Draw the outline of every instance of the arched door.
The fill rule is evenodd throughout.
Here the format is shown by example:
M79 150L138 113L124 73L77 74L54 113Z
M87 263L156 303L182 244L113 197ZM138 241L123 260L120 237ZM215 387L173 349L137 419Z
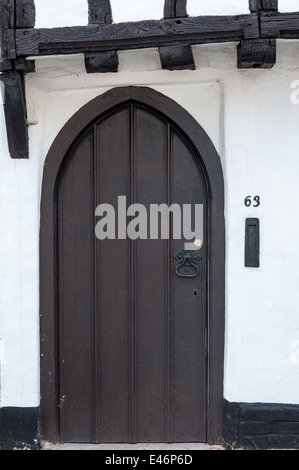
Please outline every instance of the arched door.
M81 129L66 150L56 175L52 212L55 221L52 227L55 283L53 292L54 322L50 335L56 348L51 357L55 380L55 397L51 401L55 412L55 434L61 442L206 442L208 438L208 405L213 394L209 389L209 345L212 341L210 327L210 276L213 259L211 255L211 187L202 157L191 138L167 113L134 95L132 88L128 99L113 103ZM196 204L203 207L203 245L192 265L188 264L176 270L181 261L175 257L184 247L187 206L194 217ZM164 217L156 209L173 207ZM44 343L48 342L47 331L42 329ZM100 237L95 226L103 228ZM169 231L162 227L169 222ZM158 102L161 95L154 93ZM181 222L178 228L179 213Z

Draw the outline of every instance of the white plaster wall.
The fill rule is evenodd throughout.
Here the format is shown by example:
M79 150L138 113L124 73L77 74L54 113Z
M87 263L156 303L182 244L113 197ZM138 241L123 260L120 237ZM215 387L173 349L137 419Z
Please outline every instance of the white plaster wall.
M37 406L39 402L39 389L38 385L39 367L39 359L36 353L39 348L39 328L37 320L38 306L38 278L36 274L38 270L38 234L36 230L39 216L39 182L40 164L39 159L34 157L27 161L10 159L7 147L3 110L1 105L0 114L0 163L5 171L0 172L0 216L2 220L0 227L0 334L5 359L0 366L1 376L1 405L12 406Z
M35 0L36 10L36 28L48 28L68 26L84 26L88 24L88 0ZM164 15L164 0L125 0L110 0L112 9L113 20L115 23L148 19L161 19ZM249 13L249 0L188 0L187 5L187 11L190 16L205 15L227 15L244 14ZM280 0L289 4L298 3L298 0Z
M278 3L280 12L295 12L299 11L299 0L279 0Z
M298 319L299 301L298 281L299 277L299 254L296 248L299 233L298 206L299 189L297 180L299 140L298 132L299 122L299 107L290 102L290 85L293 79L298 76L298 69L293 72L277 69L268 74L244 72L234 82L234 87L226 87L226 115L225 128L226 132L227 244L227 319L225 395L229 401L299 403L299 367L292 359L292 346L299 336L299 323ZM245 216L261 218L261 269L241 269L243 261L244 232L242 227ZM240 207L245 195L260 195L262 203L259 209ZM288 47L278 44L278 54L283 54ZM290 48L299 47L294 44Z
M70 26L86 26L88 23L88 4L87 0L35 0L36 12L36 21L35 28L42 28L67 27Z
M159 19L163 18L164 14L164 0L142 0L125 2L122 0L110 0L112 10L113 20L115 23L131 21L137 21L145 19Z
M299 106L291 103L291 83L299 78L299 69L293 66L299 63L299 42L278 41L278 64L273 70L261 70L241 71L236 68L236 44L209 45L193 47L197 71L171 72L160 70L158 50L120 52L120 70L118 74L86 75L82 56L37 59L37 72L27 77L27 94L30 128L30 160L13 162L8 155L2 112L1 121L0 157L1 161L0 188L0 336L5 348L5 361L1 369L2 393L2 406L37 406L39 399L39 359L38 334L39 312L38 306L39 290L38 254L39 210L43 163L53 140L66 121L87 102L114 86L135 85L150 86L175 100L189 111L206 130L220 154L224 170L226 189L226 215L227 251L225 385L225 398L235 402L299 403L299 366L294 348L299 340L299 252L297 248L299 231L298 205L299 195L298 177L299 167ZM246 217L259 217L261 221L261 269L244 269L244 226ZM244 198L249 195L261 197L261 206L257 209L244 207Z
M219 0L208 0L204 1L198 0L187 0L187 11L190 16L211 15L224 15L249 14L249 0L231 0L227 1Z
M48 28L68 26L84 26L88 24L88 0L35 0L36 10L36 28ZM113 21L117 23L129 21L137 21L145 19L159 19L163 18L164 12L164 0L153 0L149 1L145 0L110 0L112 9ZM209 15L224 15L249 14L249 0L187 0L187 11L190 16ZM288 12L299 11L299 0L279 0L279 10L282 12Z

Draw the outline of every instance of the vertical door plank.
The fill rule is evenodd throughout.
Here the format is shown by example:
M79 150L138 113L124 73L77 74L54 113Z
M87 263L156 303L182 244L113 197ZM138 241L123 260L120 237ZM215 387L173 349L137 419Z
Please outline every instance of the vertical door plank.
M199 277L192 279L178 278L174 272L173 284L173 338L173 419L174 431L173 438L175 442L186 442L193 441L204 442L206 438L206 375L205 352L206 304L206 272L205 268L207 239L204 246L199 253L204 259L198 263L200 270ZM205 202L203 185L201 176L192 157L192 153L178 135L173 131L171 148L172 168L172 187L173 201L181 205L186 204L201 204ZM180 241L174 240L174 257L184 246L184 240Z
M166 383L165 385L166 369L165 344L167 333L166 329L167 309L166 299L167 293L167 274L165 269L167 265L167 243L163 240L137 240L135 265L136 275L135 293L136 297L136 380L138 387L136 401L138 411L137 418L137 441L142 442L164 442L165 437ZM167 194L166 173L167 169L166 124L153 114L138 108L135 111L134 127L135 139L135 201L146 206L149 213L149 204L158 204L167 203Z
M98 369L97 373L98 393L97 413L98 417L98 442L128 442L129 436L128 416L129 412L129 317L128 313L129 305L129 253L128 240L105 240L97 242L96 278L97 300L97 326L98 336L97 359ZM130 126L130 109L128 107L110 116L97 126L97 145L96 154L97 164L95 173L96 197L96 204L110 203L116 210L117 215L118 196L129 196Z
M93 134L91 130L77 147L65 172L60 188L58 222L59 246L59 324L60 339L59 343L60 395L60 410L61 438L63 442L91 442L92 438L93 408L93 364L92 355L93 333L93 247L94 239L93 226L94 222L93 207L93 186L92 182L93 168Z

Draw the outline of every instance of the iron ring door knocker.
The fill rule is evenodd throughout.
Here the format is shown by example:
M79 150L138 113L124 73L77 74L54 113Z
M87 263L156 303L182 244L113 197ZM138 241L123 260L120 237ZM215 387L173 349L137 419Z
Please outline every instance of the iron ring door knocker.
M196 252L192 250L184 250L184 249L176 255L174 259L181 262L177 265L175 270L177 275L182 278L196 278L199 274L199 269L197 265L196 266L196 261L200 261L203 259L198 255L196 255Z

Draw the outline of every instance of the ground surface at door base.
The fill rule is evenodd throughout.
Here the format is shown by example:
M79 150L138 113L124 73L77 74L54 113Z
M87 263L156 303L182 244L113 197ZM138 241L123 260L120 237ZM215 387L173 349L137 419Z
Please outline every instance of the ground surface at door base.
M184 451L188 450L192 451L197 450L202 450L206 451L211 450L224 450L224 448L220 446L212 446L207 444L197 443L190 443L168 444L159 443L155 444L88 444L62 444L54 445L47 442L43 442L42 450L52 450L56 451L59 450L63 451L70 450L97 450L102 451L139 450L162 450L173 451L180 450Z

